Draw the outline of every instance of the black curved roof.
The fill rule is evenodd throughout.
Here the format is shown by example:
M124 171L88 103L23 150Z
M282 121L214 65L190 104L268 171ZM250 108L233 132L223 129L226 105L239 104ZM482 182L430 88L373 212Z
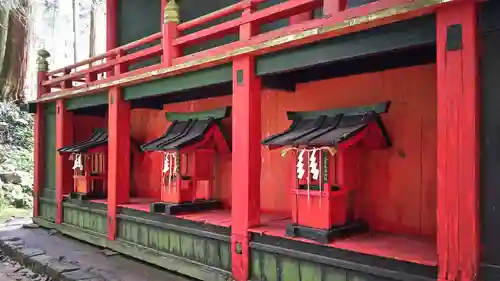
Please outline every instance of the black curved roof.
M59 153L84 153L91 149L108 144L108 134L106 131L100 130L96 130L90 138L84 141L68 146L61 148L57 149Z
M298 146L302 145L313 146L334 146L354 136L363 130L372 122L376 122L385 136L385 129L380 119L380 114L387 112L389 106L389 102L379 104L354 108L338 109L326 111L302 112L288 112L289 119L293 120L292 124L286 131L269 137L262 141L263 145L274 146Z
M213 119L202 120L196 119L184 121L173 121L164 135L152 141L141 146L141 151L154 151L177 150L181 149L203 139L205 132L213 126L218 126L218 123Z

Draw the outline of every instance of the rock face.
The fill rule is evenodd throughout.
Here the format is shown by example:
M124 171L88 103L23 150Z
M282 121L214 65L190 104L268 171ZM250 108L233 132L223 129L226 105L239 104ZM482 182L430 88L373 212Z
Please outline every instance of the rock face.
M34 124L32 116L29 113L21 111L16 105L8 103L0 103L0 207L11 206L21 208L32 208L33 163L33 155L34 139L33 132Z

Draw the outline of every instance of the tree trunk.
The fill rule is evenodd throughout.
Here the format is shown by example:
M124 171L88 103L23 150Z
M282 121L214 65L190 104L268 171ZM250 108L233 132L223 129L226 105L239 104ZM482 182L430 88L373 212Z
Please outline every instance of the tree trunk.
M77 61L77 30L76 25L77 27L76 21L77 15L76 4L76 0L72 0L72 21L73 27L72 25L73 33L73 60L75 64Z
M1 26L0 37L0 101L22 101L25 99L24 86L27 62L27 28L28 22L25 14L29 7L28 0L24 0L19 3L21 7L14 9L8 6L0 8L0 22Z
M95 13L96 9L95 8L94 3L91 3L90 9L90 13L89 42L89 58L90 58L96 55L96 50L95 52L96 46L96 37L95 32L96 34L95 25Z

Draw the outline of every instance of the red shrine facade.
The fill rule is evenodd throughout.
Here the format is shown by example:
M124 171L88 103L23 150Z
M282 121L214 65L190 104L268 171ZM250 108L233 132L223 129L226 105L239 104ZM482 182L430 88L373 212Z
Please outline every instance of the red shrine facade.
M199 0L106 0L106 53L60 68L49 65L50 53L44 49L38 52L38 96L27 108L35 117L34 220L39 225L198 280L275 281L433 281L500 281L500 252L498 219L500 138L498 133L500 72L500 1L463 0L214 0L200 5Z

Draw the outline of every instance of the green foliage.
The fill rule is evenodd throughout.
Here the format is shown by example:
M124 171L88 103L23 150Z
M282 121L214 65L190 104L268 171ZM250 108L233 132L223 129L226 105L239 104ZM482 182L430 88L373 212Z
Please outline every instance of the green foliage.
M33 167L34 127L34 122L31 115L22 111L15 104L5 103L0 103L0 181L2 178L4 183L0 182L0 210L5 207L10 206L21 208L32 208L32 185L30 182L32 178Z

